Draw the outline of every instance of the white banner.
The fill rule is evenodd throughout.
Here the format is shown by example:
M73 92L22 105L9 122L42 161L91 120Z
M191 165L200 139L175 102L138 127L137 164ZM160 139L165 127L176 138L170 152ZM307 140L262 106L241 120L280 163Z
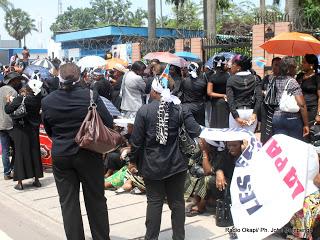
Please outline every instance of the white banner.
M200 137L204 137L208 142L213 141L223 141L242 140L238 137L245 137L249 144L247 148L237 161L232 180L231 187L232 207L231 209L235 228L234 229L240 239L246 240L251 239L257 240L262 239L272 234L289 222L294 213L302 209L305 196L319 190L313 183L313 179L319 171L319 165L317 153L312 145L303 142L284 135L276 135L271 139L261 148L259 143L253 134L250 133L244 134L245 130L235 129L230 130L222 129L204 129Z

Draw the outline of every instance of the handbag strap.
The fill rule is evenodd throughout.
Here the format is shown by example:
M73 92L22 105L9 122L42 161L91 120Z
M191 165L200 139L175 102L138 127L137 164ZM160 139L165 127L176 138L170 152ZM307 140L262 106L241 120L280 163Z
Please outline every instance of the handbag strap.
M90 106L88 107L94 108L92 107L96 107L96 103L94 101L93 96L93 92L90 88Z
M180 128L185 128L184 119L183 114L183 110L181 104L178 105L179 109L179 118Z
M289 84L290 83L292 79L290 77L289 79L285 86L284 91L285 91L289 90L287 89Z
M21 103L23 106L25 103L25 99L26 97L24 95Z

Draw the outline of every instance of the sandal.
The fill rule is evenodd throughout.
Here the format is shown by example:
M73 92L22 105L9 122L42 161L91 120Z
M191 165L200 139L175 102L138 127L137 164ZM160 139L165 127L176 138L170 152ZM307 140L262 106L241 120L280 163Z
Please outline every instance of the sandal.
M186 216L188 217L192 217L203 214L205 211L204 210L202 211L197 210L199 209L195 209L191 208L190 211L186 212Z

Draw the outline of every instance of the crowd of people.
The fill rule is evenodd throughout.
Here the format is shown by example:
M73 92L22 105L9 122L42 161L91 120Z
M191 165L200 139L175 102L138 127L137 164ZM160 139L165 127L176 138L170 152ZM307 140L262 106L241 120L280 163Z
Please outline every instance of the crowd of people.
M15 189L24 190L23 180L33 178L34 187L42 187L39 179L43 177L39 139L39 125L43 124L47 134L52 140L53 172L59 194L65 230L68 239L84 239L84 233L79 199L80 183L81 183L93 239L109 239L109 221L104 189L114 189L118 193L129 192L136 194L146 193L148 202L146 218L146 230L145 240L158 239L160 230L162 207L166 200L172 212L172 221L173 239L185 239L184 225L186 216L190 217L201 214L226 195L230 198L230 185L235 164L246 145L246 141L236 141L209 143L199 137L202 125L213 128L242 128L255 133L261 132L261 143L265 143L275 134L283 134L310 143L310 126L320 123L320 85L319 64L317 56L310 54L305 55L297 75L297 62L293 57L273 58L272 63L272 71L262 79L253 71L251 58L237 54L231 60L221 54L213 58L213 66L206 65L202 66L200 62L191 62L186 66L181 67L165 64L154 58L147 64L138 60L128 67L118 64L111 69L96 68L90 69L81 69L71 60L61 62L56 59L50 78L45 79L36 73L29 76L19 74L13 69L3 69L4 78L0 91L0 134L5 180L12 179L17 182ZM105 126L115 129L122 134L123 142L117 149L104 155L81 148L77 144L74 139L88 111L91 91L99 114ZM309 199L312 203L312 214L308 215L309 230L318 224L319 214L320 192L315 192ZM298 108L297 112L284 112L280 106L280 100L285 90L295 98ZM183 153L179 140L182 128L196 145L193 155L188 157ZM108 99L121 112L121 116L113 117L104 103L103 98ZM296 213L292 221L293 229L306 220L304 215ZM312 239L312 231L304 231L298 232L295 237ZM23 54L23 69L28 65L29 52L25 48ZM19 56L12 56L10 65L14 65ZM315 178L315 184L320 187L320 174ZM25 114L16 116L23 107ZM168 67L169 75L163 74ZM186 200L191 203L185 207Z

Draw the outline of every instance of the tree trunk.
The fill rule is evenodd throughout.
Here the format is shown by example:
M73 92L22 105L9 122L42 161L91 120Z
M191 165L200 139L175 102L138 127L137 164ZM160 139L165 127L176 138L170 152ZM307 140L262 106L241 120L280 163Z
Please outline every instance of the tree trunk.
M148 0L148 38L149 40L157 38L156 37L156 9L155 0Z
M207 30L207 0L203 0L203 29L206 30Z
M23 39L24 41L24 46L26 46L26 37L25 35Z
M21 45L21 39L17 40L19 41L19 48L23 47Z
M262 19L264 19L265 15L266 7L265 0L260 0L260 11Z
M299 16L298 17L299 9L300 9L299 6L299 0L288 0L286 1L287 7L286 5L287 12L289 15L289 19L292 23L293 22L297 21Z
M212 38L214 41L215 43L216 35L216 8L217 0L208 0L207 3L207 28L206 33L207 31L207 37Z

